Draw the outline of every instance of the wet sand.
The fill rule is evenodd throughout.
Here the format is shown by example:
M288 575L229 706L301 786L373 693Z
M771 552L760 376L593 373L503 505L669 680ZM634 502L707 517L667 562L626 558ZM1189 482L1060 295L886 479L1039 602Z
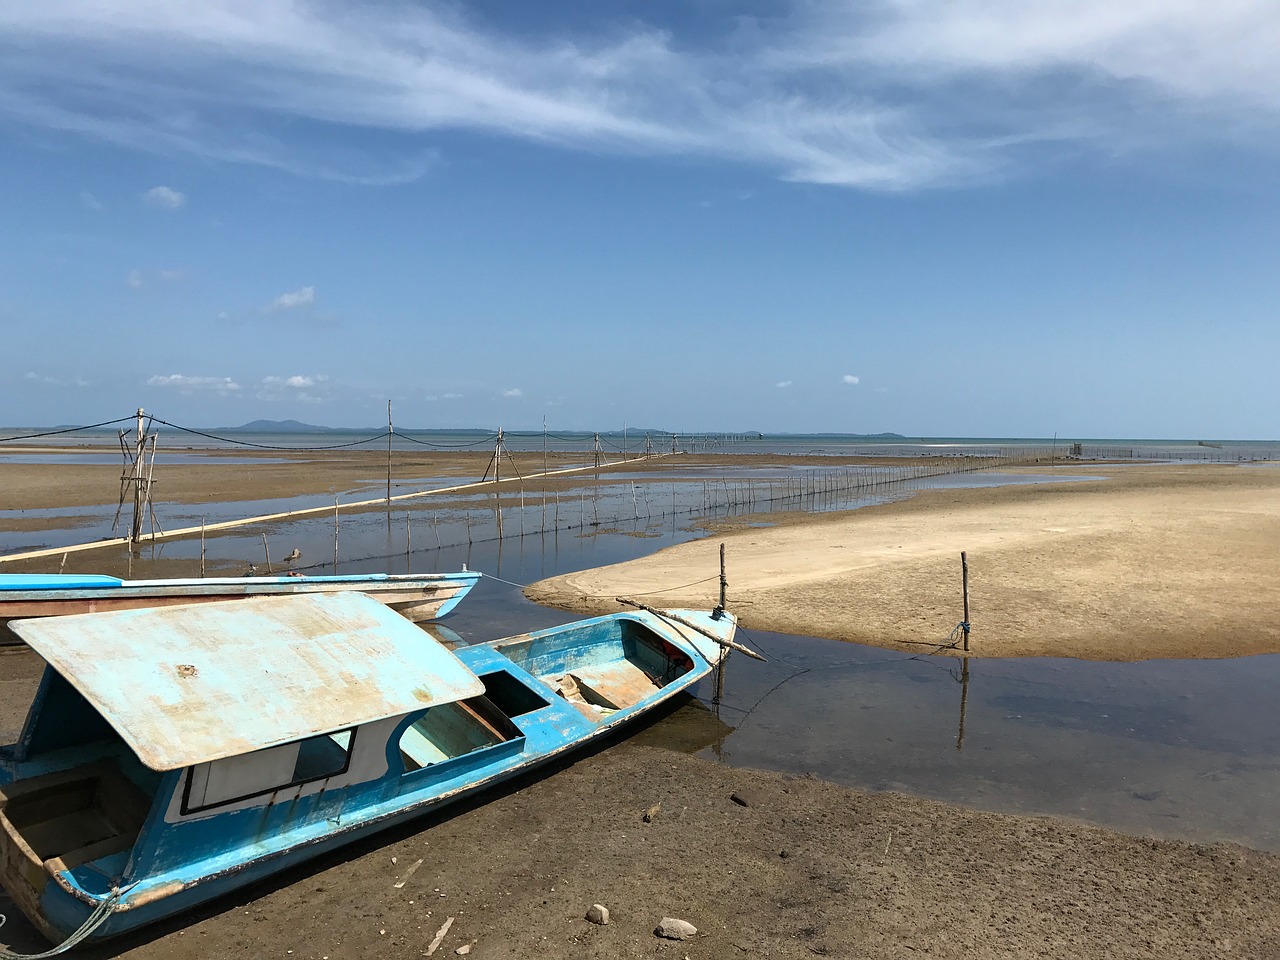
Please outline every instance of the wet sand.
M732 768L649 746L646 731L544 778L517 784L445 818L409 826L128 940L83 952L85 956L362 958L422 956L447 917L455 920L436 957L470 944L475 957L905 957L1280 957L1280 858L1228 844L1204 846L1124 835L1059 819L986 813L895 794L869 794L810 779ZM727 529L731 606L750 624L860 640L868 617L878 617L878 643L935 638L959 620L959 549L972 552L976 651L992 655L1000 633L1033 644L1040 626L1055 625L1055 654L1083 655L1090 632L1108 638L1097 647L1121 659L1179 648L1187 631L1197 631L1199 655L1223 655L1234 643L1278 650L1262 609L1276 582L1277 471L1262 468L1198 467L1084 468L1114 478L1106 483L938 492L848 515L770 517L771 527ZM714 600L717 537L631 564L540 586L543 595L642 593L711 576L695 590L648 598L665 606ZM233 468L211 497L248 499L368 485L371 457L331 467L307 463ZM0 655L0 718L12 734L33 691L39 663L29 651ZM45 467L24 473L46 476L24 490L28 507L110 502L77 486L102 480ZM692 704L660 722L662 743L674 730L715 737L719 722ZM663 916L683 917L699 927L699 936L682 944L657 940L651 930ZM40 944L2 903L9 917L0 940L32 951ZM599 928L581 919L593 901L610 907L613 923ZM0 464L1 507L16 507L7 482L18 465ZM424 863L399 890L394 885L419 858ZM172 496L183 468L164 473ZM648 825L641 814L658 802L662 810ZM1078 647L1063 648L1072 622Z

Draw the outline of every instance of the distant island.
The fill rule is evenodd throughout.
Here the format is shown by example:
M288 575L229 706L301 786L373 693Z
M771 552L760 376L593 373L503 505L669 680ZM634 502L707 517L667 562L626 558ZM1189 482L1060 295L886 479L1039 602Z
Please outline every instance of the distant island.
M328 427L308 424L291 419L281 421L260 419L235 427L225 427L220 429L242 432L263 433L305 433L328 432L337 429Z
M756 431L697 431L689 432L660 429L630 427L599 431L602 436L620 436L625 433L634 436L698 436L728 434L745 438L751 437L762 438L769 435L799 438L840 437L871 440L896 440L905 439L904 435L888 432L870 434L854 433L784 433L767 434ZM241 433L278 434L287 433L365 433L385 431L384 427L355 428L314 425L291 419L277 420L258 419L238 426L229 426L216 429ZM454 433L467 435L486 431L483 427L469 428L430 428L402 427L396 432L407 433ZM560 430L552 432L592 435L593 431L572 430ZM509 430L509 434L536 434L536 430Z

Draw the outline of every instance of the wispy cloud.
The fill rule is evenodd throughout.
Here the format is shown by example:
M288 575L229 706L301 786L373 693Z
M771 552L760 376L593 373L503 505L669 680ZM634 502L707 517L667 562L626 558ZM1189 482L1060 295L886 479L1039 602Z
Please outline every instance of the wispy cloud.
M104 205L100 201L95 198L93 194L87 191L82 191L79 196L83 205L89 209L96 211L100 211L104 209Z
M788 388L792 386L793 381L789 380L784 380L776 383L776 387L782 389Z
M161 185L148 190L143 196L146 203L154 207L170 210L177 210L184 206L187 201L186 195L170 187Z
M519 388L508 388L501 391L501 396L508 398L517 398L523 396L523 391Z
M77 377L70 378L56 377L31 371L24 373L23 379L29 384L35 384L47 386L84 388L93 385L91 381Z
M292 375L288 376L267 376L262 379L256 394L257 398L266 401L289 401L316 404L323 403L327 396L328 378L323 375Z
M188 271L180 269L164 269L146 272L138 269L131 270L126 281L129 287L136 289L140 289L146 285L148 274L166 283L173 283L185 280Z
M186 394L210 392L224 395L236 393L242 387L229 377L194 376L181 374L153 375L146 382L148 386L170 389Z
M289 310L315 303L315 287L307 286L281 295L270 304L269 309L276 310Z
M717 30L686 33L680 21L645 24L629 19L587 34L580 25L519 35L465 6L306 0L219 0L179 5L118 0L48 0L0 7L0 111L25 123L164 153L179 152L367 182L403 182L430 167L432 151L413 136L448 130L475 131L584 150L711 157L761 166L788 180L901 190L991 177L1016 166L1031 145L1075 151L1082 145L1108 156L1132 146L1181 148L1189 141L1232 136L1274 152L1280 117L1280 15L1272 0L1129 0L874 0L797 0L771 5L767 19L726 14ZM398 152L353 147L343 128L377 129L410 135ZM320 121L335 136L290 139L280 116Z
M856 385L860 383L860 377L850 374L844 374L841 379L842 383L850 385Z

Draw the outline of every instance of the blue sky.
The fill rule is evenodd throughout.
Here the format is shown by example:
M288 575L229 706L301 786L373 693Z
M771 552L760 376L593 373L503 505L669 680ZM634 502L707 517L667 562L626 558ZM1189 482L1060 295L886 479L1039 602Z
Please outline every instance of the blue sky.
M382 422L389 398L401 426L614 429L900 432L911 436L1278 438L1280 330L1280 8L1268 0L901 0L761 2L429 3L280 0L46 0L0 6L0 308L6 359L0 366L0 422L29 426L110 419L139 407L191 426L231 425L262 417L361 427Z

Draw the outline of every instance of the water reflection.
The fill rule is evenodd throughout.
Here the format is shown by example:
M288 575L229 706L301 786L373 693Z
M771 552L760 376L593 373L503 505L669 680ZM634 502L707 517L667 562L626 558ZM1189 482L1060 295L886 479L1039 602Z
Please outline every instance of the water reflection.
M1118 664L1051 658L977 659L907 654L842 642L748 630L739 637L770 658L763 664L734 655L727 666L723 701L713 705L714 678L707 678L695 691L698 700L637 735L644 741L730 764L819 777L868 790L901 792L1002 812L1067 816L1131 833L1182 838L1198 842L1234 841L1260 849L1280 849L1280 728L1273 723L1280 654L1227 660L1160 660ZM570 621L574 615L529 604L516 586L486 577L447 624L469 643ZM507 565L514 580L534 562Z
M751 632L758 645L778 658L766 666L739 660L729 672L722 716L734 727L708 756L736 765L810 774L865 789L906 792L993 810L1071 816L1130 832L1180 837L1198 841L1232 840L1264 849L1280 849L1276 817L1280 785L1280 734L1272 723L1275 682L1280 679L1280 655L1221 661L1152 661L1123 664L1047 659L971 660L967 666L953 658L898 655L882 650L807 638Z

